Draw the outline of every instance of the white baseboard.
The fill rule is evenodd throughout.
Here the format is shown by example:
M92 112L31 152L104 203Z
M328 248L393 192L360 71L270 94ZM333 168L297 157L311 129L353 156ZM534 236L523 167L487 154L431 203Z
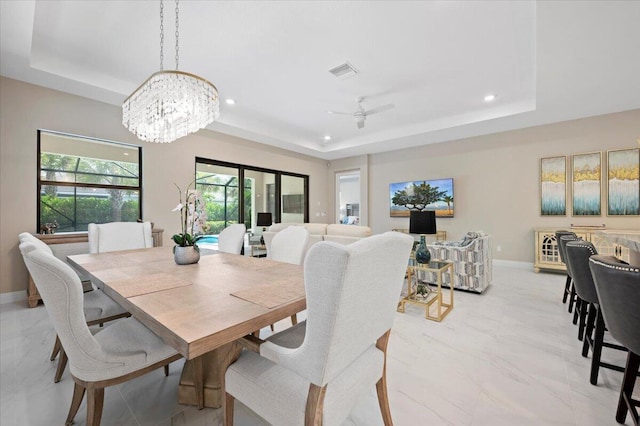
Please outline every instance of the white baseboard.
M533 271L533 263L530 262L512 261L496 259L493 259L493 264L495 265L508 267Z
M1 293L0 296L0 304L5 304L28 300L27 299L27 294L26 289L22 291L11 292L5 293Z

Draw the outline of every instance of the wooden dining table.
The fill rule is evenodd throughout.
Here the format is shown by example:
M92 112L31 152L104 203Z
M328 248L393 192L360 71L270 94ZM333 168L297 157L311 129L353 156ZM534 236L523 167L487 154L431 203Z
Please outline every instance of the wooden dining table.
M178 402L185 404L218 408L224 402L224 375L227 367L239 356L241 349L237 339L306 309L306 304L302 266L251 257L218 252L202 257L198 263L191 265L177 265L174 261L171 247L155 247L146 249L69 256L68 261L76 269L90 276L93 282L137 319L179 352L186 360L182 373L178 393Z

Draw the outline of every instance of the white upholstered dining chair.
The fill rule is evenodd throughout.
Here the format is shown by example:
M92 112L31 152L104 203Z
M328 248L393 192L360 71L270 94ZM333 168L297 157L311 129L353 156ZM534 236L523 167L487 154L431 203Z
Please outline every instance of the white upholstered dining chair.
M307 307L307 320L264 341L248 335L239 342L246 348L235 363L229 366L225 376L226 400L224 410L226 426L233 425L233 409L236 398L271 424L282 426L291 425L340 425L348 416L359 397L376 386L379 404L385 425L392 425L386 386L386 348L404 278L413 240L409 235L389 232L367 238L346 246L330 242L321 242L312 246L305 260L304 273Z
M43 250L37 249L31 242L22 242L19 247L29 271L37 286L56 331L68 356L71 371L75 384L70 410L66 422L67 426L71 424L87 392L87 426L98 426L101 420L104 397L104 388L124 382L166 365L180 358L179 354L143 325L133 318L122 319L100 330L94 336L90 331L84 318L82 285L78 276L69 265Z
M305 255L305 251L309 238L309 232L304 226L289 226L276 234L273 238L268 255L271 260L295 264L302 264Z
M246 232L246 226L243 224L232 224L221 231L218 236L218 251L235 254L240 254L244 243L244 239Z
M96 325L100 325L113 320L129 316L131 315L114 301L100 290L95 290L83 293L83 309L86 322L88 326ZM59 354L60 356L54 379L55 383L59 382L65 369L67 361L67 357L63 347L57 334L56 338L50 359L52 362ZM38 250L42 250L46 253L53 255L51 248L45 243L30 233L24 232L19 235L19 243L28 242L35 246Z
M271 243L270 248L271 252L267 254L271 260L299 265L303 262L309 238L309 232L304 226L289 226L275 235ZM297 315L293 314L291 320L293 325L297 325ZM270 324L271 331L274 331L274 325Z
M112 222L101 224L89 223L88 228L89 253L96 253L147 248L153 247L152 231L150 222L145 222L141 223L135 222Z

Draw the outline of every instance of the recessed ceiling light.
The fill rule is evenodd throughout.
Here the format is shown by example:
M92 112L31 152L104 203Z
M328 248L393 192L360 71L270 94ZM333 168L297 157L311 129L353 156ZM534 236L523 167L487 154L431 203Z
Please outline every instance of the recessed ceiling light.
M231 98L225 100L226 104L230 105L234 105L235 104L235 100L233 99L229 99Z
M489 94L485 96L484 99L485 102L491 102L495 100L496 99L496 95L494 94Z
M327 135L325 137L324 135L324 140L325 142L329 142L331 140L331 136Z
M122 153L126 156L127 156L130 154L127 152Z

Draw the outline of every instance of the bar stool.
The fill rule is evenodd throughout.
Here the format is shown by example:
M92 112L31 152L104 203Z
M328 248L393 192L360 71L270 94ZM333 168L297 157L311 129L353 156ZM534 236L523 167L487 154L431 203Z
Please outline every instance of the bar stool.
M640 401L633 399L632 395L640 364L640 303L640 267L630 266L612 256L592 256L590 260L590 269L592 273L602 313L612 336L629 349L616 415L616 422L623 424L629 411L636 426L639 422L639 417L637 409L640 405Z
M598 254L593 244L582 240L568 241L565 246L565 257L567 266L571 271L572 280L578 299L576 310L579 314L578 340L583 341L587 315L587 310L592 311L597 309L598 300L595 288L589 267L589 257ZM589 345L585 342L585 349ZM583 357L587 354L583 351Z
M575 241L581 239L574 234L572 235L567 235L561 236L558 242L560 250L561 256L564 260L565 265L567 265L567 272L570 283L568 312L570 313L573 312L573 307L577 297L573 283L570 267L566 261L566 244L571 241ZM574 312L573 323L577 325L578 317L578 313Z
M573 232L564 230L560 230L555 232L556 241L561 261L563 263L566 265L564 249L560 244L560 238L563 236L572 236L577 238L577 235ZM567 268L567 274L565 286L563 294L562 302L566 303L568 295L570 294L571 281L571 277Z

